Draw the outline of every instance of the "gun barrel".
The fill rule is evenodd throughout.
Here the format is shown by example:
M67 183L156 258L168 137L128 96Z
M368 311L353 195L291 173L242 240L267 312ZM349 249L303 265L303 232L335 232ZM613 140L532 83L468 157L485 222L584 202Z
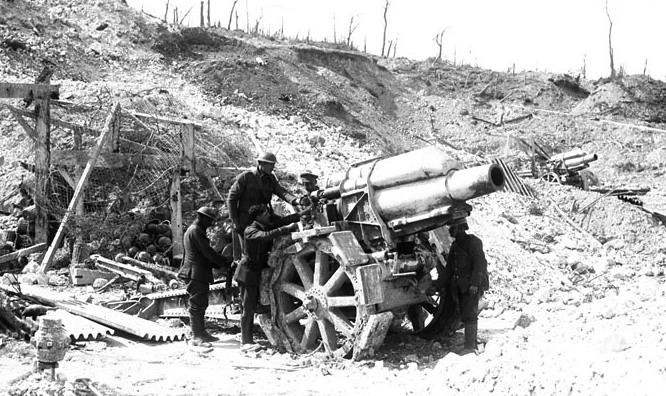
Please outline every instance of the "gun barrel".
M585 165L589 163L597 160L598 158L597 154L593 154L589 154L569 159L565 159L563 163L564 163L565 167L570 168L582 165Z
M585 152L578 148L571 151L554 155L551 157L551 161L563 161L576 158L582 157L588 154L585 153Z
M453 170L447 175L417 181L413 183L399 185L377 190L374 195L375 207L382 218L387 222L399 218L414 217L432 211L437 208L448 207L456 203L491 193L502 188L505 180L504 174L499 166L495 164L490 164L461 170Z
M396 185L412 182L423 179L446 175L451 169L457 169L461 167L459 162L446 155L445 151L433 146L424 148L394 156L367 161L353 166L346 172L329 177L325 187L338 187L342 193L364 188L369 181L373 188L380 189Z

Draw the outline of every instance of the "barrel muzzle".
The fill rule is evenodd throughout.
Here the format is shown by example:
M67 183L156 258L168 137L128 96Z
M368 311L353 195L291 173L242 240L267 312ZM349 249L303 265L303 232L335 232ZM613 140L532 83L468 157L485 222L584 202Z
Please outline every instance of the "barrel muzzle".
M489 164L455 171L449 178L447 184L449 194L452 199L461 201L471 199L491 193L499 190L504 186L505 180L505 176L501 168L496 164Z

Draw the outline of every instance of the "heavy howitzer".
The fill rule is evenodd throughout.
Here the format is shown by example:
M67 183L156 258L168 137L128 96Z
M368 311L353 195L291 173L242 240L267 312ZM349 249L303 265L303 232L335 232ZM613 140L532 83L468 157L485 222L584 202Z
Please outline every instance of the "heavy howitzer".
M548 181L554 183L570 185L586 189L586 184L580 174L581 171L589 167L589 163L598 160L597 154L588 154L580 149L576 149L571 151L550 156L536 144L539 149L539 155L532 155L532 166L530 170L516 172L521 176L530 176Z
M472 208L466 201L498 190L504 185L504 174L499 166L492 164L465 169L439 149L431 147L395 156L375 159L353 165L343 174L331 177L324 188L317 193L311 222L302 231L292 234L294 245L274 249L270 260L274 271L265 273L262 294L269 296L272 308L272 319L262 315L260 323L272 344L297 352L307 352L322 344L329 351L341 357L353 351L353 357L357 359L372 353L381 344L393 319L403 317L412 332L422 331L430 323L438 321L439 305L426 293L444 265L441 253L435 246L441 244L439 229L468 216Z
M546 181L575 186L584 189L586 188L585 182L581 176L580 171L589 167L589 163L598 160L597 154L588 154L579 149L555 155L550 157L545 163L545 167L541 169L540 177Z

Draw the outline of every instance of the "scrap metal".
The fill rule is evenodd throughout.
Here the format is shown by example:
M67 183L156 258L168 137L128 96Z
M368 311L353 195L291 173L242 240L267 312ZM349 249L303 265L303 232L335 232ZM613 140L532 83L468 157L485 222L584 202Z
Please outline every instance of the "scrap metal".
M155 277L150 271L114 261L103 257L99 255L92 255L91 258L95 260L96 266L103 268L129 279L137 282L142 281L146 281L155 284L161 284L165 282Z
M149 341L166 342L181 340L185 338L185 329L166 328L154 322L120 312L101 306L77 300L71 297L64 296L60 293L36 286L28 285L22 285L21 290L22 294L41 302L43 304L57 307L76 315L81 316L114 329L123 331ZM0 288L5 288L1 284Z
M187 291L184 289L173 290L148 294L143 297L154 302L154 313L159 316L164 317L187 317ZM212 318L228 319L229 308L233 303L229 290L227 290L224 283L215 283L210 286L209 297L209 306L206 311L206 316Z

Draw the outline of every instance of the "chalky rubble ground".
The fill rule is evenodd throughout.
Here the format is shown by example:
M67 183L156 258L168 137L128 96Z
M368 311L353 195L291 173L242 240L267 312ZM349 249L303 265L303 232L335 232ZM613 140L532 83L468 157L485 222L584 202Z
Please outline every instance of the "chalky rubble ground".
M59 380L52 383L36 374L6 385L29 370L35 353L29 344L0 336L0 392L13 395L84 395L89 384L104 395L225 395L452 394L551 395L653 395L665 388L666 369L665 310L666 228L640 209L610 196L599 200L590 213L577 210L601 195L528 179L528 183L538 194L537 200L504 192L472 200L471 231L482 238L489 262L491 289L485 297L488 306L480 320L480 337L487 341L480 355L458 356L462 335L429 340L391 333L372 359L360 362L329 359L317 352L307 357L276 353L270 348L247 357L240 354L233 324L218 323L215 333L223 339L210 350L192 349L183 342L152 344L121 335L101 341L76 343L57 369ZM405 59L381 60L382 69L370 61L320 54L308 60L304 49L297 63L284 60L296 58L286 47L244 36L245 44L207 50L203 44L195 48L201 57L167 59L147 48L157 35L155 27L119 1L48 1L48 13L33 11L47 2L0 2L0 27L8 37L28 43L30 51L0 50L0 80L30 82L39 71L41 57L53 57L62 65L53 80L61 86L61 98L74 102L94 103L120 100L125 105L151 102L156 113L198 120L217 142L233 140L252 146L276 147L280 161L276 172L293 188L296 175L306 168L325 176L343 170L352 163L379 155L389 142L402 149L405 140L437 143L468 164L492 157L523 158L506 136L530 132L556 147L578 146L601 157L591 168L606 185L648 185L653 189L644 199L651 210L666 211L664 134L604 124L588 118L539 113L541 107L581 116L617 106L629 117L648 119L646 103L659 103L659 91L652 98L629 103L624 95L631 90L645 89L641 97L662 86L644 76L626 77L624 89L600 88L585 100L573 99L548 82L548 76L535 73L510 76L469 67L432 67L431 63L411 63ZM3 163L0 181L4 186L16 186L23 171L14 164L33 155L30 141L4 108L0 124ZM535 117L524 123L493 128L470 119L472 113L493 121L499 112L507 119L520 114L527 98L531 100ZM323 103L344 104L346 127L340 120L310 116ZM363 127L369 125L373 135L359 140L349 132ZM235 74L233 79L210 75L218 65ZM249 161L226 157L227 166L247 166ZM62 293L86 294L85 288L61 287ZM294 100L276 99L287 85ZM255 64L256 51L261 51L269 66ZM479 93L492 86L494 96L482 98ZM106 19L111 26L100 32L95 28ZM4 229L13 225L11 218L0 219ZM284 74L276 85L271 71ZM563 216L587 231L576 230ZM496 101L515 91L505 102Z

